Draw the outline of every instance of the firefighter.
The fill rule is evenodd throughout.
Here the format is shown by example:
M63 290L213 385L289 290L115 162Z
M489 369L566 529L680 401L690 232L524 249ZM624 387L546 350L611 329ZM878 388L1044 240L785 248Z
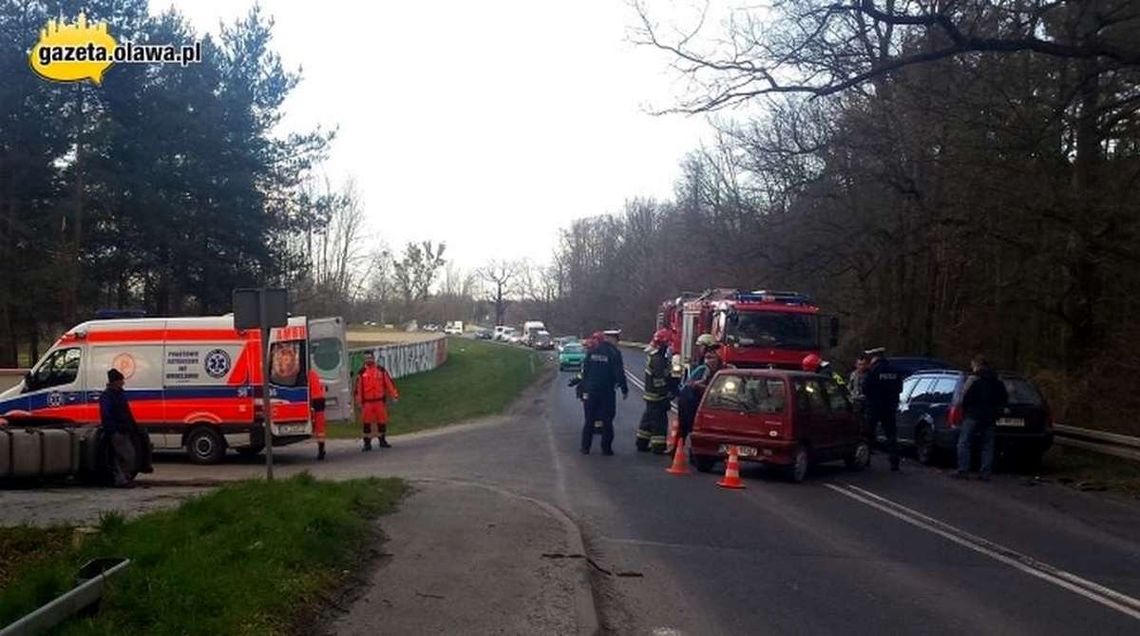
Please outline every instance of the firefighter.
M364 353L364 365L357 378L355 385L355 402L362 412L363 434L363 451L372 451L372 438L379 435L378 447L390 449L391 446L386 439L387 411L387 401L389 396L394 402L398 401L399 393L390 375L384 367L376 363L373 353L369 351Z
M678 381L671 372L671 367L667 353L669 334L668 329L658 329L646 350L649 355L646 363L643 396L646 404L637 434L636 443L637 449L642 452L651 450L656 454L666 453L667 441L668 415L672 399L676 396Z
M718 350L719 344L711 334L707 333L703 333L698 336L695 342L696 345L691 363L695 366L703 364L705 354L711 350Z
M614 348L604 341L603 333L595 333L586 340L587 355L582 365L582 371L570 382L570 386L576 387L577 396L583 402L584 422L582 431L580 451L584 454L589 454L595 429L601 428L602 440L602 454L608 456L613 454L612 444L614 436L613 422L616 412L615 387L621 390L624 399L629 395L620 358L614 356Z
M803 370L810 373L816 373L828 376L840 387L845 387L846 383L842 376L831 368L830 362L821 359L819 355L813 353L804 357L801 363Z
M704 355L703 363L697 366L690 371L678 393L678 409L679 429L682 442L686 439L691 430L700 401L712 378L722 366L720 357L715 347L709 347Z
M317 441L318 447L317 459L320 461L325 459L326 425L326 417L325 412L326 404L325 391L322 383L315 370L311 369L308 372L308 383L310 395L310 404L313 427L313 434Z
M866 351L872 363L864 379L862 388L865 401L869 429L873 436L877 425L881 424L887 440L887 449L889 456L891 471L898 471L900 462L897 437L896 416L902 384L902 375L890 362L886 357L886 352L883 347Z

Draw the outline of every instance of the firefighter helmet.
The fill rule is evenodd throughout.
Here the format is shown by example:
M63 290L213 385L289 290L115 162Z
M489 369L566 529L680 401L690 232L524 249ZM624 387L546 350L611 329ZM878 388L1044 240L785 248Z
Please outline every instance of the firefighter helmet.
M802 366L805 371L814 373L819 371L822 362L820 357L816 354L812 353L804 357L802 361Z
M652 337L651 343L657 345L665 344L669 342L671 334L670 330L665 328L661 328L654 333Z
M716 340L712 335L707 333L699 335L695 343L700 346L711 346L716 344Z

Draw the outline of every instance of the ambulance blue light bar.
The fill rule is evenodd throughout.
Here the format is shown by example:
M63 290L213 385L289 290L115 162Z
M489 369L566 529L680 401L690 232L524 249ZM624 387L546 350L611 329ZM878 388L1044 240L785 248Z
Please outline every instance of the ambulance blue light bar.
M810 304L810 299L805 295L798 292L786 291L760 290L756 290L751 292L741 292L738 296L738 300L742 302L773 302L791 305L805 305Z

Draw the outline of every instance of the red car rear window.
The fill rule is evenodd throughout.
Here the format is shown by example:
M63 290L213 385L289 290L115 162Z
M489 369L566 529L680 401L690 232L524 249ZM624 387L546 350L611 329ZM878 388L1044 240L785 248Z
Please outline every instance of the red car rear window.
M783 413L787 404L785 384L782 379L757 376L745 376L721 373L717 376L708 390L704 405L712 409L742 411L770 414Z

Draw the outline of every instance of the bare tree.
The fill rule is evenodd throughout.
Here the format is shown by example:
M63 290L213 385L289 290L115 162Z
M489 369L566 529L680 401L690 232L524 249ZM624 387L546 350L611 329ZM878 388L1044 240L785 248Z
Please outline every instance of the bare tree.
M488 302L492 304L496 326L503 323L508 305L519 274L519 263L506 260L492 259L477 271L478 278L484 282Z

